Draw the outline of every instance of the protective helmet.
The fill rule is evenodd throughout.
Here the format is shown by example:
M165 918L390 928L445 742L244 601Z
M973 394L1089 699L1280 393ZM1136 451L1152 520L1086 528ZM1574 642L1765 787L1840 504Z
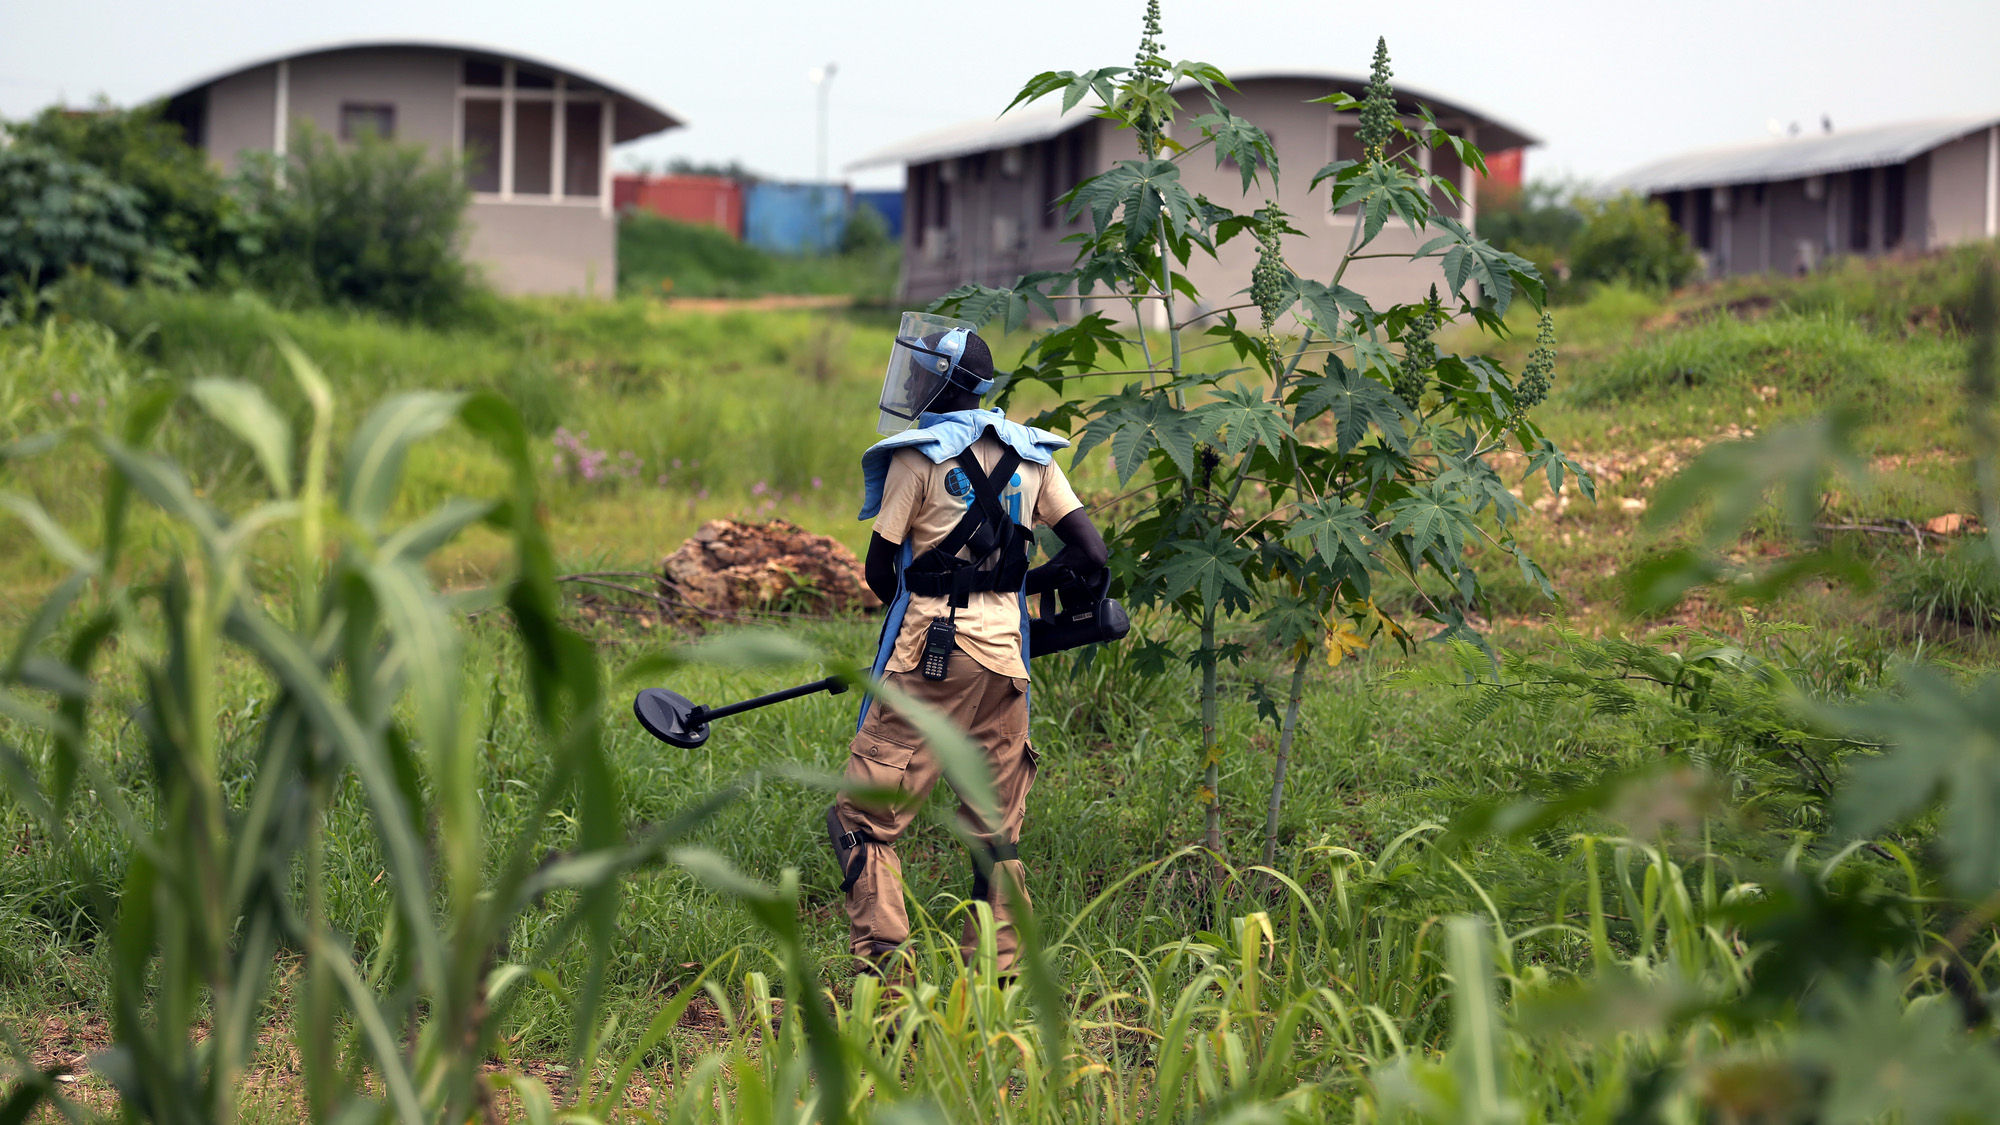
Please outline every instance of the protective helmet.
M994 382L991 353L970 322L919 312L904 312L892 350L879 401L880 413L878 432L890 436L907 428L947 390L954 387L980 396L990 392Z

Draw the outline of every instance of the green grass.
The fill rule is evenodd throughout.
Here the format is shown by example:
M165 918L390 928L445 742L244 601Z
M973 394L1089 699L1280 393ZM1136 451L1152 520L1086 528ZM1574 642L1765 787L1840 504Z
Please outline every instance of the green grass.
M640 212L620 219L618 240L619 292L624 295L659 297L752 297L775 294L846 295L861 303L886 303L894 297L902 249L894 242L834 255L779 256L746 244L713 227L684 223Z
M1387 1091L1453 1040L1445 916L1485 913L1509 935L1494 972L1510 1003L1616 956L1652 972L1732 979L1742 956L1712 942L1722 893L1779 861L1754 849L1755 824L1713 847L1650 854L1629 841L1596 849L1565 833L1435 852L1425 842L1471 803L1566 785L1687 752L1739 778L1760 768L1748 709L1695 725L1666 702L1613 711L1579 698L1513 699L1468 724L1461 690L1419 681L1448 657L1427 647L1412 662L1380 647L1338 669L1313 667L1281 823L1280 867L1300 882L1295 895L1255 875L1217 890L1180 851L1200 836L1198 719L1191 672L1140 673L1124 650L1036 665L1033 740L1043 757L1023 846L1038 907L1056 935L1084 1057L1103 1066L1078 1085L1068 1118L1135 1119L1175 1041L1206 1060L1188 1104L1224 1105L1233 1049L1255 1061L1280 1009L1309 1022L1313 1043L1274 1068L1285 1089L1324 1091L1303 1116L1344 1120ZM678 313L654 301L509 303L492 322L433 330L326 311L282 311L223 296L136 294L104 298L94 315L0 330L0 443L65 423L113 418L151 383L226 374L256 381L295 419L303 416L267 334L278 328L321 363L353 419L395 390L498 388L521 403L533 427L547 520L565 564L647 567L715 514L781 515L859 546L867 528L853 520L853 458L869 439L890 313ZM1917 518L1968 508L1953 423L1962 347L1945 310L1965 270L1951 262L1694 292L1668 301L1611 288L1557 314L1565 353L1544 423L1557 440L1617 468L1600 504L1530 518L1523 529L1582 625L1614 628L1615 571L1653 543L1618 501L1644 498L1682 442L1856 402L1868 410L1864 453L1883 468L1871 489L1840 488L1829 515ZM796 867L807 951L851 1007L839 1013L889 1068L955 1111L1015 1098L1061 1100L991 1044L1038 1033L1034 1005L957 974L949 959L968 877L964 851L933 816L901 848L912 894L936 922L921 934L926 1038L913 1045L847 991L837 881L820 829L827 793L806 780L839 771L853 724L853 699L819 696L729 720L695 753L653 743L628 719L626 683L607 706L608 748L630 828L665 819L741 777L751 792L701 829L696 841L769 883ZM710 965L735 1026L687 1026L649 1054L644 1071L654 1095L710 1118L712 1096L740 1097L746 1074L779 1075L793 1033L757 1029L758 983L778 976L772 940L732 900L670 865L628 881L609 979L607 1052L633 1051L665 1000ZM74 868L16 804L0 824L0 1017L13 1027L106 1012L110 953ZM1832 697L1868 684L1916 642L1895 613L1968 602L1956 555L1915 565L1902 541L1866 541L1893 576L1884 595L1810 589L1767 612L1821 627L1818 636L1746 632L1726 606L1703 617ZM521 655L490 617L469 626L465 704L479 736L477 789L492 835L525 823L529 786L549 769L520 694ZM1290 662L1238 621L1243 661L1224 669L1222 802L1230 852L1255 854L1277 738L1252 689L1279 691ZM1546 1046L1512 1036L1499 1065L1543 1119L1595 1119L1577 1107L1615 1096L1629 1071L1670 1055L1666 1033L1618 1033L1545 1066ZM335 794L326 860L332 918L366 950L389 902L361 794L352 785ZM144 817L154 814L146 746L127 716L140 697L136 652L120 651L101 682L93 748ZM502 468L468 437L448 429L412 454L399 519L456 493L494 491ZM272 686L236 659L218 687L221 769L241 803ZM166 444L210 497L239 500L253 491L251 460L192 411L175 419ZM7 464L8 483L78 528L103 486L70 451ZM503 1054L521 1064L562 1057L569 1020L559 991L537 982L515 1010ZM0 528L0 575L11 625L57 575L16 522ZM671 682L697 701L726 701L820 674L812 667L750 671L697 666ZM114 879L130 858L109 812L85 794L72 813L85 864ZM505 567L504 545L475 530L441 554L437 577L473 585ZM856 657L873 648L874 621L852 618L796 624L794 633L825 653ZM599 622L593 639L614 668L680 634ZM1547 604L1506 586L1500 645L1534 646ZM1691 1059L1722 1060L1769 1043L1716 1025L1686 1033ZM1277 943L1262 970L1235 962L1254 912L1268 911ZM582 480L559 436L637 468ZM1943 642L1968 662L1991 661L1990 640L1956 629ZM572 840L577 809L561 808L541 828L551 849ZM1693 887L1687 908L1634 891L1649 879ZM1102 455L1075 474L1087 497L1112 493ZM1591 907L1589 863L1603 864L1611 908ZM530 949L552 913L521 923L511 946ZM283 1081L255 1111L288 1118ZM292 996L282 970L271 1018L285 1022ZM1195 1033L1174 1030L1176 1004L1199 1010ZM563 988L583 970L572 955L551 966ZM163 525L142 518L137 533L166 548ZM0 729L34 754L36 734ZM1146 1031L1122 1040L1107 1019ZM263 1060L281 1074L281 1042Z

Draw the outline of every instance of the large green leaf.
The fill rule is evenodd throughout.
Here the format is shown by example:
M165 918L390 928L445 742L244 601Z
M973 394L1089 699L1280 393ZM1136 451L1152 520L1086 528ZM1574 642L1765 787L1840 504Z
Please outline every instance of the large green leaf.
M1915 665L1901 672L1902 698L1884 698L1849 708L1821 710L1821 716L1842 728L1884 742L1890 749L1883 755L1854 762L1836 802L1837 823L1851 835L1864 838L1914 816L1941 798L1945 804L1939 838L1952 884L1969 896L1982 897L2000 887L2000 676L1990 676L1964 690L1933 669Z
M1156 571L1165 600L1171 601L1191 592L1196 594L1204 607L1244 609L1254 600L1257 591L1243 572L1246 564L1252 561L1253 554L1220 532L1212 532L1206 539L1178 544L1174 552Z
M1667 527L1705 498L1714 501L1704 532L1704 541L1714 547L1734 542L1763 504L1767 489L1780 488L1783 494L1782 510L1794 530L1810 534L1820 500L1822 482L1829 471L1838 467L1857 479L1863 472L1853 448L1853 437L1861 422L1858 412L1846 410L1774 428L1752 440L1721 442L1708 446L1687 468L1655 489L1647 516L1648 527Z
M1274 189L1279 175L1278 159L1272 140L1265 131L1233 113L1218 100L1210 98L1213 113L1196 116L1190 123L1214 143L1216 167L1220 168L1226 163L1233 164L1240 175L1242 190L1247 194L1252 183L1257 181L1261 165L1268 166Z
M1377 541L1374 525L1367 510L1335 498L1319 501L1308 501L1300 504L1301 517L1290 525L1286 534L1287 541L1308 541L1321 561L1330 567L1338 567L1344 562L1350 562L1363 568L1379 569L1379 563L1375 556Z
M414 392L391 397L380 404L364 422L350 442L343 461L342 491L339 498L342 508L366 530L375 532L392 503L409 446L451 423L467 400L465 395L430 392Z
M1478 238L1462 222L1440 214L1432 222L1445 232L1428 241L1413 254L1412 261L1443 252L1442 265L1450 295L1461 298L1465 284L1476 281L1480 284L1496 315L1505 316L1517 288L1528 293L1537 306L1546 300L1545 283L1533 263L1518 255L1501 250Z
M1391 505L1386 512L1391 521L1389 535L1408 534L1411 538L1410 553L1413 559L1421 556L1434 546L1443 545L1447 559L1456 559L1463 555L1465 537L1477 534L1477 527L1471 517L1469 506L1461 496L1426 483L1412 487L1408 496Z
M1254 446L1262 446L1275 457L1281 454L1286 442L1296 436L1280 405L1266 398L1257 387L1237 386L1218 393L1213 400L1192 410L1197 440L1217 444L1228 455L1233 457Z
M291 426L258 388L243 381L203 377L190 386L190 393L209 415L230 430L251 449L275 492L283 498L291 495L291 458L294 446Z
M1408 436L1403 424L1409 415L1404 405L1380 382L1348 367L1336 358L1330 356L1324 374L1300 378L1295 396L1294 426L1301 427L1329 409L1335 414L1337 450L1343 455L1353 450L1372 428L1380 432L1398 452L1408 451Z
M1099 400L1095 414L1079 438L1072 464L1077 464L1096 446L1109 440L1121 486L1127 483L1154 449L1164 449L1185 478L1193 478L1197 425L1190 411L1176 407L1164 392L1144 390L1134 383L1118 395Z
M1066 196L1067 216L1072 219L1088 212L1096 234L1102 235L1118 215L1125 223L1124 244L1126 251L1134 250L1154 235L1157 222L1164 215L1169 234L1186 237L1197 206L1194 199L1180 180L1180 167L1168 159L1122 161L1108 171L1083 182Z

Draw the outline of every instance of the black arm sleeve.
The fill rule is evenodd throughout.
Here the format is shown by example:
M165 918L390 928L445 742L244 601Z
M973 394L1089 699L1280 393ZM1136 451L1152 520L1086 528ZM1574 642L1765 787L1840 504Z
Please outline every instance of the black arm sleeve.
M891 543L878 534L872 533L864 566L864 579L868 587L885 605L893 601L897 592L896 561L901 549L899 545Z

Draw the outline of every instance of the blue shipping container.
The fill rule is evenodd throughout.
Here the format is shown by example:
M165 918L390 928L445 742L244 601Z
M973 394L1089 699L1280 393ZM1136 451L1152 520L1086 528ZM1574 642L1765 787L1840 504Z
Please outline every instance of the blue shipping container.
M898 240L902 237L904 196L903 189L858 191L854 193L854 203L857 208L865 206L874 209L883 219L891 239Z
M782 183L760 182L748 185L745 190L744 242L767 251L784 254L816 254L836 251L845 222L848 204L846 185L821 183Z

